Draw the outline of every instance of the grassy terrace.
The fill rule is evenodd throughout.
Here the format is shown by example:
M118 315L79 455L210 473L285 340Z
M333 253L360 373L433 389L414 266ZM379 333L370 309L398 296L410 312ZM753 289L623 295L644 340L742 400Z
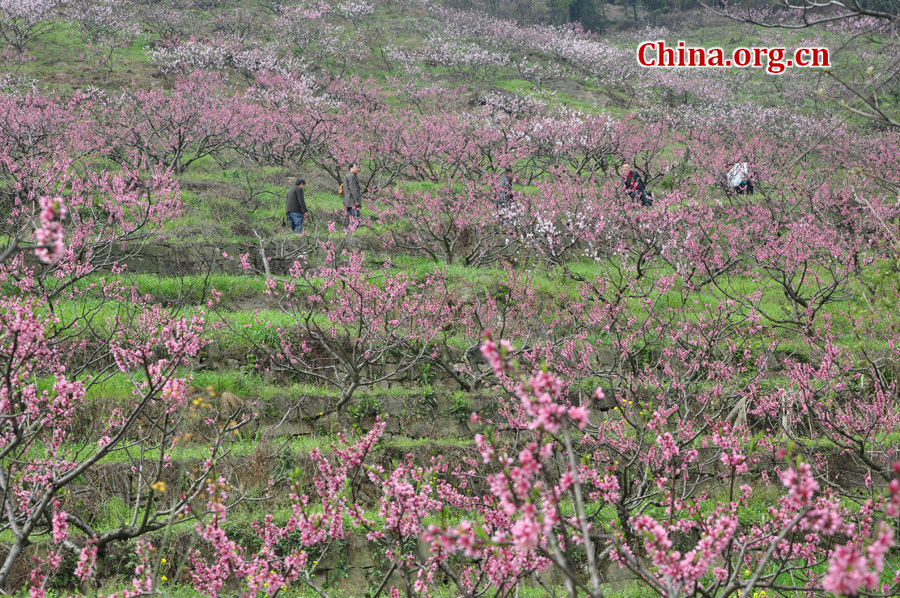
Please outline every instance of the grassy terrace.
M91 452L115 408L128 405L146 372L121 373L105 352L111 332L128 339L135 330L131 289L171 316L206 315L205 348L177 373L189 379L203 404L185 417L180 439L170 450L172 479L156 500L171 500L178 486L209 454L209 447L189 433L230 394L258 419L228 439L221 462L239 488L258 498L270 477L280 480L272 498L244 502L228 514L225 531L245 548L260 546L252 525L270 515L277 525L292 517L287 481L294 479L311 495L316 471L309 454L338 444L340 425L330 407L341 396L338 389L301 376L270 372L265 354L279 351L276 328L295 336L302 308L283 308L260 271L240 269L239 255L247 253L257 265L261 247L288 256L310 238L364 251L373 286L401 273L420 283L440 270L457 305L510 298L510 276L499 262L473 268L386 246L387 232L409 233L409 221L387 222L372 216L372 199L362 200L366 226L350 234L343 230L338 184L315 160L285 165L260 163L234 149L196 160L177 177L183 209L152 236L124 273L96 272L78 280L53 300L54 329L86 342L71 364L99 346L96 368L79 374L89 391L74 417L77 426L61 449L67 455ZM599 169L597 186L615 185L619 163L653 158L662 164L651 188L661 195L683 190L683 201L665 208L722 207L725 200L749 207L763 198L730 198L716 186L698 182L707 167L686 153L694 126L686 113L703 120L766 109L790 109L796 118L825 119L845 92L821 71L796 69L776 78L759 69L669 73L665 79L586 73L542 48L523 50L510 41L510 64L488 69L484 77L424 61L412 72L388 57L380 39L409 52L422 50L443 21L424 8L387 4L360 18L328 17L340 35L332 43L362 48L360 56L328 55L307 72L321 96L330 84L382 87L378 108L407 109L407 82L460 92L449 112L480 114L479 102L491 91L509 98L533 97L554 107L652 125L669 118L679 126L662 147L633 152L634 139L623 140ZM596 405L593 422L632 422L616 440L640 446L642 452L628 462L582 460L600 472L618 474L634 503L630 510L665 522L668 512L655 491L647 453L655 452L657 429L645 429L652 407L664 408L671 389L663 387L660 371L689 365L655 360L664 350L683 350L728 299L759 295L755 309L774 318L795 319L790 329L762 318L760 331L741 339L742 329L712 349L725 355L749 351L725 393L731 401L751 382L757 399L799 386L788 371L789 362L817 363L822 351L800 332L803 311L763 270L738 269L689 292L681 272L657 260L621 298L623 330L650 339L619 364L634 402L621 409ZM473 436L480 428L467 418L472 411L502 424L501 410L519 403L490 382L469 395L434 363L425 363L388 382L357 390L348 412L355 433L369 429L376 416L388 416L393 425L375 447L370 462L391 471L409 453L415 465L426 467L440 454L452 465L481 460ZM96 67L74 25L62 23L28 47L32 60L0 67L35 82L43 92L69 98L77 89L98 88L110 97L140 89L171 88L177 76L160 72L148 53L169 43L146 31L117 51L110 74ZM821 434L821 422L806 421L791 434L778 430L777 416L750 414L751 435L774 427L764 450L755 436L734 446L758 460L740 480L753 488L737 517L742 532L764 524L785 492L772 470L786 466L771 453L783 446L792 458L820 458L823 481L843 491L837 502L852 515L885 484L876 476L871 491L859 480L871 473ZM854 36L831 30L773 31L700 16L695 24L670 32L623 30L600 37L610 52L630 57L647 34L705 47L830 46L835 71L863 81L868 65L889 65L888 35ZM816 327L827 318L836 343L862 371L872 360L890 362L896 335L897 256L866 263L865 256L892 252L868 245L846 287L816 315ZM608 255L590 259L573 249L564 265L552 265L533 248L525 248L511 267L534 287L535 315L519 325L560 348L578 325L582 280L621 283L636 258ZM107 454L65 499L89 513L96 529L111 529L132 522L136 484L127 474L139 460L160 460L159 446L119 448ZM165 594L174 598L199 596L185 570L188 549L197 545L192 520L179 520L148 537L159 547L154 566ZM601 361L617 352L611 333L598 323L568 347L580 398L621 373L603 377ZM325 578L329 598L357 598L366 590L348 588L354 542L376 547L353 530L353 538L335 542L310 571ZM295 176L307 178L308 238L295 239L284 225L284 198ZM135 564L133 539L112 548L97 592L119 592ZM778 176L813 181L819 166L834 186L857 172L830 170L821 144ZM839 388L814 378L807 386L823 404L862 397L875 385L868 373ZM480 340L484 331L462 321L444 326L436 350L454 357ZM866 457L891 458L900 452L900 430L872 428L864 431ZM721 479L697 490L688 500L704 519L730 498ZM373 483L365 479L346 484L368 519L384 524ZM272 28L276 12L262 10L245 46L265 50L282 35ZM220 9L189 11L200 19L189 37L215 40L223 33ZM636 581L605 582L606 598L649 598L658 594ZM426 516L422 525L482 521L482 515L447 506ZM587 510L598 530L621 522L614 508L597 499ZM391 186L408 194L440 191L445 184L400 177ZM722 382L702 368L688 383L690 392L715 394ZM658 320L672 320L689 332L678 342L652 338ZM522 61L562 71L539 86L516 66ZM111 153L84 157L77 167L102 172L117 169ZM253 78L224 67L229 83L218 92L237 97ZM52 584L51 598L72 592L74 559ZM713 454L712 426L684 448ZM25 297L15 276L1 278L3 297ZM513 456L527 442L524 432L503 430ZM547 597L545 589L521 583L515 598ZM773 202L790 200L789 183L771 182ZM694 548L699 530L674 537L680 551ZM377 554L366 587L370 597L384 564ZM37 370L28 379L52 394L54 380ZM880 132L852 115L846 122L872 138ZM822 266L805 271L807 293L816 278L831 276ZM24 457L38 460L48 454L47 443L36 442ZM769 592L742 598L804 598L800 592ZM515 184L517 194L539 200L540 187ZM280 596L324 598L297 585ZM589 370L575 358L586 348L597 349ZM450 584L436 583L434 598L455 598ZM324 251L313 247L305 257L313 269L322 262ZM32 540L41 556L50 545L47 531ZM731 324L753 313L748 301L733 312ZM778 146L794 133L779 130L765 138ZM280 261L273 277L279 284L292 282ZM568 496L560 503L563 517L577 512ZM498 156L484 157L473 169L499 165ZM897 365L884 368L885 384L895 383ZM895 90L882 98L886 111L900 98ZM285 45L284 54L307 60L300 49ZM49 277L41 290L51 292L63 283ZM182 270L166 265L172 255L184 258ZM326 330L331 324L321 312L311 320ZM757 356L771 357L757 380ZM783 573L771 585L801 583ZM486 487L483 475L472 480L469 489ZM72 539L81 546L86 538L72 526ZM2 531L0 544L13 544L12 532ZM889 565L900 566L896 549L888 555ZM309 48L311 55L327 46L317 40ZM664 293L659 284L672 278L677 282ZM506 51L504 39L493 39L496 51ZM124 291L112 300L103 287ZM822 86L826 93L793 93ZM486 227L489 234L506 235L505 229ZM351 530L355 521L345 514L343 526ZM622 233L637 246L640 234ZM361 156L365 172L374 156ZM139 423L153 429L152 414ZM314 498L310 512L323 512ZM221 299L210 305L213 289ZM846 542L840 534L827 542Z
M75 297L61 302L57 314L63 327L86 313L93 313L93 326L108 326L114 317L124 314L123 305L103 300L102 284L114 287L135 288L139 294L149 296L152 302L171 306L171 314L189 315L198 309L209 311L200 301L209 300L211 288L222 295L216 316L210 315L211 321L221 320L248 337L263 340L269 336L268 327L288 327L295 323L298 312L278 309L277 299L267 296L265 279L253 276L218 274L168 277L145 273L120 276L97 274L86 277L74 285ZM442 265L424 257L401 255L391 257L391 269L372 269L374 285L380 276L404 273L421 282L438 268L445 273L450 290L465 293L471 288L482 288L499 296L503 293L504 272L498 268L473 268L458 264ZM880 277L881 264L864 267L859 279L852 281L844 293L845 299L827 304L821 312L833 318L833 329L840 333L839 341L850 350L856 348L859 340L854 333L854 320L872 313L873 303L881 298L872 295L866 277ZM679 317L687 321L697 321L727 296L713 285L684 294L679 284L663 295L655 291L653 282L674 273L665 267L648 272L644 287L656 311L680 310L687 307ZM797 313L780 288L768 282L763 283L748 276L733 276L725 280L723 289L731 296L748 296L762 290L759 310L777 317L790 316ZM561 297L578 300L576 285L561 268L529 271L542 302L552 306ZM616 271L594 262L579 261L567 264L566 269L586 279L615 280ZM250 348L247 339L224 332L220 334L213 332L213 338L227 347ZM643 297L624 298L628 310L634 317L643 318L649 313ZM780 339L788 347L794 340L788 335ZM249 311L240 309L245 302L255 305ZM884 328L882 340L889 338L889 329Z

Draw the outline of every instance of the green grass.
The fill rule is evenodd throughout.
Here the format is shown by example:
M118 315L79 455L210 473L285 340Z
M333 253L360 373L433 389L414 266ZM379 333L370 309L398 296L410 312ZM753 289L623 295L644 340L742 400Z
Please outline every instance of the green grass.
M114 52L113 71L109 76L97 67L96 59L90 54L88 46L82 41L77 26L64 22L57 22L50 31L32 41L26 48L33 60L25 63L20 74L30 78L53 80L53 93L65 94L90 86L118 88L125 87L136 81L142 86L150 87L150 76L156 70L149 62L147 54L148 40L141 35L131 44Z
M101 306L99 283L120 283L127 288L133 285L141 295L149 295L157 302L199 306L211 298L210 289L221 293L224 305L237 300L264 296L267 287L262 279L252 276L219 274L189 275L178 277L162 277L151 274L132 274L124 277L98 274L81 279L74 287L85 299L75 300L74 307L83 311ZM423 280L437 268L444 270L452 288L462 284L488 289L506 277L500 267L470 267L457 263L448 265L424 256L399 254L391 257L392 268L380 271L387 273L405 272L417 280ZM767 312L782 318L787 303L780 288L772 286L761 286L759 282L747 276L731 276L726 280L728 293L735 296L747 296L763 288L761 307ZM843 314L848 311L857 316L867 313L868 307L850 285L847 301L832 303L822 311L834 317L833 329L844 334L853 331L852 323ZM563 294L575 299L574 284L558 269L537 272L535 280L538 290L548 296ZM604 265L581 259L565 265L570 271L589 280L597 278L609 280L616 274ZM686 296L688 301L708 308L717 306L726 296L712 285ZM291 317L277 310L268 309L259 314L259 321L276 326L290 326L293 322ZM664 307L679 308L684 298L679 284L666 294L657 296ZM242 327L250 324L259 328L252 312L232 312L227 317L232 325ZM652 291L654 281L673 272L666 267L649 272L646 287ZM119 306L104 304L96 319L101 320L119 313ZM638 315L646 311L639 299L632 299L628 303L633 314ZM68 320L69 307L60 310L65 324ZM376 260L381 256L374 254L372 258ZM47 286L53 288L52 279Z
M259 374L237 370L203 370L197 371L183 368L178 371L178 376L191 377L192 384L198 393L210 389L218 394L230 392L245 400L259 399L264 402L284 398L300 400L304 397L323 397L336 398L340 394L334 387L304 383L296 383L285 385L266 382ZM114 399L118 400L129 399L133 396L134 387L130 378L126 373L116 372L95 383L91 383L86 394L86 400ZM428 392L435 392L429 386L405 385L398 384L387 388L376 386L366 387L355 392L357 397L416 397ZM51 390L54 381L52 378L38 378L38 388L42 390ZM489 390L481 394L490 395ZM265 409L264 403L260 408Z
M340 436L333 434L314 434L295 436L278 436L276 431L274 436L267 436L270 448L279 454L281 459L293 462L317 449L329 453L332 447L340 446ZM413 438L402 436L393 436L379 440L378 450L395 452L415 451L419 449L429 449L433 451L456 448L474 447L474 440L459 438ZM189 467L206 459L210 454L210 445L186 441L164 451L174 463ZM125 464L143 461L155 462L160 458L160 451L156 449L148 449L141 451L133 447L123 447L108 452L100 461L101 464ZM220 454L227 453L232 458L249 458L260 449L260 436L266 433L261 431L257 436L236 439L223 445ZM94 443L84 445L61 446L60 454L72 453L83 453L82 458L96 448ZM121 513L113 500L108 506L110 519ZM29 453L36 457L44 455L44 448L36 445Z
M526 92L534 89L534 84L529 81L518 79L511 79L513 78L496 81L496 86L502 89L515 92Z
M215 273L207 275L185 275L177 277L161 276L149 273L137 273L123 276L107 274L94 274L81 279L72 286L83 296L98 299L103 296L100 285L104 283L111 285L119 284L126 288L134 287L139 295L150 295L154 301L163 303L176 302L183 304L202 305L211 298L211 289L222 294L221 300L227 303L234 300L265 294L266 287L264 281L255 277ZM52 279L46 286L51 290L55 287Z

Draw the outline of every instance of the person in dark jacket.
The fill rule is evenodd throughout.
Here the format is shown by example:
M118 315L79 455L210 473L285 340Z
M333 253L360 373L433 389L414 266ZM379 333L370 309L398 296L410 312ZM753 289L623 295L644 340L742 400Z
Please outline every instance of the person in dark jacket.
M503 208L508 207L514 198L513 189L513 168L506 168L505 171L504 177L502 177L498 185L498 200L497 198L498 207Z
M634 201L639 198L642 206L650 206L652 202L651 196L648 195L643 181L638 172L631 169L631 164L625 163L622 168L623 178L623 188L625 193Z
M304 179L299 178L295 180L295 184L288 193L286 201L286 211L288 220L294 233L298 235L302 233L304 224L304 220L308 217L308 211L305 203L304 192L306 183Z
M506 224L509 220L508 215L508 211L512 204L514 198L513 185L513 168L506 168L503 176L498 183L497 192L497 198L495 202L498 211L500 224Z
M361 191L357 175L360 170L359 164L355 162L350 163L349 173L345 178L343 184L343 203L345 211L350 217L352 227L355 228L354 223L360 218L361 210Z

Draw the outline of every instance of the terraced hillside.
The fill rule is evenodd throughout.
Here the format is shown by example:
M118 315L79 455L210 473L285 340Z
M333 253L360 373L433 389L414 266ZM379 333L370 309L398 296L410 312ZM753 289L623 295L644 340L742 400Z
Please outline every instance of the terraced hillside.
M183 2L0 2L0 31L8 42L0 56L0 381L0 590L33 595L558 596L894 596L900 580L894 537L900 512L898 376L898 210L897 51L890 17L729 6L719 12L591 3L595 34L563 22L561 7L540 4L456 9L430 2ZM648 39L706 47L828 47L831 69L644 69L635 50ZM300 235L289 228L284 198L302 177L307 214ZM339 188L358 161L362 216L348 215ZM653 196L648 206L622 184L639 176ZM755 192L745 194L729 173L744 165Z

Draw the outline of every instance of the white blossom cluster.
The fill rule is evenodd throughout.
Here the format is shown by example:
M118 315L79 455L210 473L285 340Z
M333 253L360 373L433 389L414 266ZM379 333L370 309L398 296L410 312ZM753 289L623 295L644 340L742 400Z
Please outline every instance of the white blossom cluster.
M450 68L459 67L466 69L477 69L487 67L501 67L510 63L510 57L508 53L496 52L478 46L474 44L463 42L449 37L433 36L426 40L419 54L419 58L431 66L441 66Z
M693 105L680 107L676 112L681 119L682 124L689 127L702 124L707 126L712 123L720 123L724 127L730 127L736 122L754 122L754 129L775 134L788 134L792 136L808 135L814 137L824 131L829 131L831 138L843 136L848 132L839 115L805 115L789 108L777 107L762 108L749 102L742 102L725 105Z
M325 94L316 94L317 86L315 80L308 74L296 75L292 76L282 76L275 81L260 80L254 85L248 88L245 94L246 99L273 106L288 106L293 107L314 106L338 108L341 103Z
M250 78L258 73L271 73L286 76L291 76L306 69L306 64L293 56L284 57L279 55L278 46L269 46L261 48L243 48L238 44L222 40L192 40L176 46L156 49L149 52L149 58L161 71L187 73L196 69L211 70L220 70L229 68Z
M633 51L625 49L603 42L587 39L572 33L557 35L545 49L551 53L558 59L571 65L583 73L606 80L623 80L633 75L637 68Z
M534 222L531 228L525 232L524 239L527 244L542 248L546 246L552 247L561 231L556 228L552 218L536 215L534 218Z
M495 92L489 92L483 97L483 101L486 108L491 111L501 111L516 117L531 117L535 116L544 110L548 103L536 97L506 94Z
M576 25L519 27L515 22L489 18L471 11L465 11L442 8L432 8L433 12L439 17L443 30L432 34L432 39L441 41L437 48L446 48L448 38L455 40L456 46L464 46L467 40L473 40L483 48L490 47L506 56L512 51L532 52L549 55L577 69L584 74L602 79L623 79L634 75L638 68L634 59L633 50L621 48L604 41L599 41ZM662 27L642 29L641 35L658 36L647 39L663 39L669 35L669 31ZM557 66L558 71L551 70L545 73L533 73L546 79L565 75L562 67Z
M348 19L354 20L374 13L374 5L364 0L348 0L333 7L332 12L336 15Z
M541 26L522 28L514 21L491 18L476 12L437 7L432 9L442 25L442 34L457 38L474 40L483 45L488 45L507 50L527 50L538 51L556 36L556 28Z
M88 38L94 40L104 37L123 39L135 37L141 33L141 28L121 0L82 0L73 3L71 16Z
M297 5L289 6L285 6L281 8L281 15L277 23L279 28L286 27L289 32L303 25L307 25L306 20L313 21L317 20L329 12L330 8L327 3L318 1L305 1Z
M149 60L163 72L189 72L197 69L220 70L226 67L231 50L226 44L197 40L191 40L182 44L168 48L156 48L148 53Z
M4 61L12 57L13 53L18 54L18 58L24 58L23 50L28 42L47 32L51 26L58 0L0 0L0 40L7 42L0 42L0 56Z
M8 73L0 77L0 93L7 95L22 95L37 92L37 86L38 80L31 78L19 76L12 73Z
M290 73L289 69L279 57L274 48L270 47L264 48L256 48L242 49L231 54L229 66L239 73L249 76L262 72L269 72L281 74Z
M59 0L0 0L0 17L7 19L19 21L22 26L29 27L34 26L51 17L53 11L59 3Z
M524 80L533 81L540 85L544 82L548 81L566 79L571 73L565 67L557 62L550 62L546 63L529 61L527 58L523 58L516 66L520 75Z
M308 25L307 21L316 21L327 15L332 15L351 20L356 20L374 13L375 5L367 0L346 0L333 5L321 0L306 0L296 5L282 7L278 26L286 27L290 30Z
M335 61L344 64L362 59L364 55L364 48L352 35L348 35L348 28L327 21L325 16L337 14L328 4L307 2L307 3L283 9L282 14L276 22L276 28L285 31L285 39L304 59L313 64L317 64L327 61ZM346 18L353 20L358 11L364 12L369 9L362 4L356 3L346 5L347 9Z

